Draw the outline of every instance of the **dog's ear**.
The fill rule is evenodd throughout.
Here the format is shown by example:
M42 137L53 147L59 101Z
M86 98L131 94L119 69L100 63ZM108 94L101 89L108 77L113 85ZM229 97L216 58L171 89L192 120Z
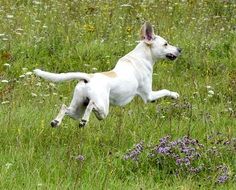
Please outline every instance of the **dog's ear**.
M145 22L141 29L140 34L140 38L142 41L143 39L145 43L150 44L151 44L154 38L155 34L154 35L154 30L152 26L149 22Z

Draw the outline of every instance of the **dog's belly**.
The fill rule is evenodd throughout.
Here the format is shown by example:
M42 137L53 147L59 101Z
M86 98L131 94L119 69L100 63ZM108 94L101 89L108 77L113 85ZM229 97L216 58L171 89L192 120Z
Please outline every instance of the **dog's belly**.
M110 102L112 105L123 106L127 104L132 101L132 99L135 97L133 96L126 97L122 96L123 97L116 96L116 98L110 97Z
M109 99L111 104L114 105L123 106L127 104L131 101L132 101L132 100L136 94L136 89L134 88L135 89L125 88L121 88L123 89L112 90L110 93Z

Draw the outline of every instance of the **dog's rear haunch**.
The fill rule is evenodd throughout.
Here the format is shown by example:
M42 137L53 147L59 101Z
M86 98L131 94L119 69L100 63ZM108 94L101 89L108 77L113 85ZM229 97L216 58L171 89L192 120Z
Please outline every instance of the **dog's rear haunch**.
M59 113L55 119L51 123L52 127L56 127L60 125L64 116L67 115L75 119L80 120L80 128L86 125L89 119L91 112L94 112L96 116L99 120L106 118L108 114L110 104L115 105L123 106L130 102L136 95L139 95L145 103L150 101L154 101L159 98L167 96L177 99L180 94L165 89L157 91L152 91L152 79L153 67L157 59L165 59L174 60L181 54L181 49L177 47L170 45L166 40L159 36L154 34L154 29L150 23L146 22L141 28L140 37L140 41L134 49L123 57L119 59L114 69L107 72L101 72L93 74L89 74L80 72L60 73L61 74L46 72L39 69L34 70L35 74L43 78L54 82L58 82L75 79L80 80L75 88L73 97L69 107L62 105Z

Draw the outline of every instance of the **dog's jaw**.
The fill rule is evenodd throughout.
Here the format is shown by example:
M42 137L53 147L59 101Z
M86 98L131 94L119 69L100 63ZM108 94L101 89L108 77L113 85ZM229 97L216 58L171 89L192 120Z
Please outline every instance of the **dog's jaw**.
M166 58L168 58L170 60L174 60L178 57L177 56L171 53L167 53L169 54L166 54Z

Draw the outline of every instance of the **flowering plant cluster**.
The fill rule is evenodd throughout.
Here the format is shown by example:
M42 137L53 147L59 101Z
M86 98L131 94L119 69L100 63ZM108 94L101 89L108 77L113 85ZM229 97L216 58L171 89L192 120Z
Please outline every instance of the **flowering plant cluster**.
M165 136L159 140L159 144L145 146L143 140L137 144L124 155L124 160L131 160L137 163L146 162L149 166L153 166L161 170L165 170L167 173L172 174L184 176L188 175L197 176L204 175L206 174L208 179L214 180L216 184L221 184L226 182L232 177L232 173L228 165L222 162L222 155L226 152L232 155L235 153L235 139L227 140L219 140L213 142L209 141L211 145L206 144L206 145L201 144L197 139L190 138L189 136L184 136L176 140L172 140L170 136ZM141 154L145 156L141 158Z

